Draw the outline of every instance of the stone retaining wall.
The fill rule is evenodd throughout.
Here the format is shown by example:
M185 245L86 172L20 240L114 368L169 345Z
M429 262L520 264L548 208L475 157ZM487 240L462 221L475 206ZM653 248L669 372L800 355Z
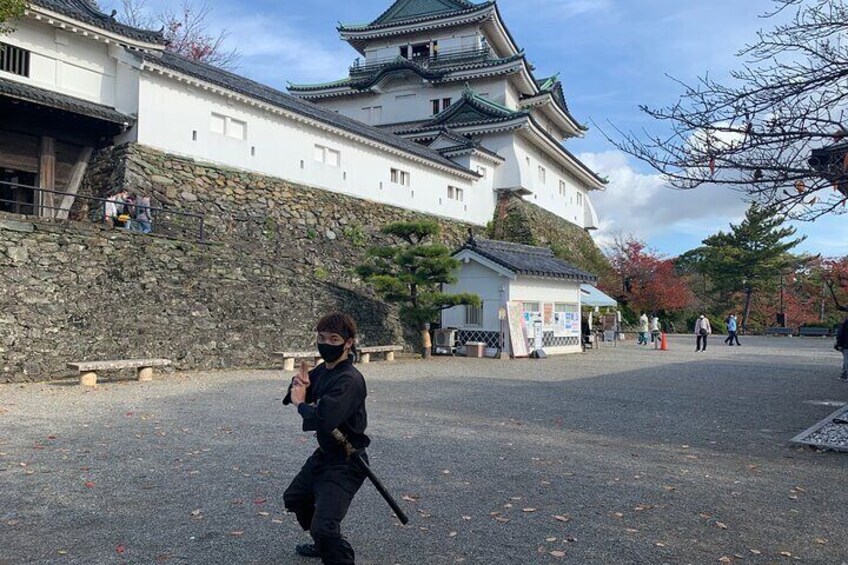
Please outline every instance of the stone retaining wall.
M93 160L80 194L99 197L121 187L153 198L154 204L171 210L205 214L207 242L127 233L82 221L53 221L0 216L0 369L0 383L66 376L66 362L123 358L160 357L172 359L178 369L273 367L272 351L308 347L314 321L329 310L342 309L356 315L365 345L414 343L418 336L405 332L394 308L381 303L353 272L369 246L384 241L379 229L387 223L433 217L242 171L225 169L133 145L102 150ZM469 225L441 218L444 244L456 246L466 239ZM79 200L70 217L84 221L90 217Z

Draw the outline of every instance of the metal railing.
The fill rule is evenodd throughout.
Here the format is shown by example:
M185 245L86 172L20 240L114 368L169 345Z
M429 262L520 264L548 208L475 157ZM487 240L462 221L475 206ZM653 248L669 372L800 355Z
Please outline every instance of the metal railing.
M69 219L94 223L108 224L105 212L108 198L93 197L46 189L18 183L0 181L0 212L57 219ZM206 237L204 215L154 206L140 206L134 203L131 208L148 210L152 220L150 233L181 239L195 239L203 242ZM114 228L143 233L144 224L136 219L130 213L130 218L124 222L113 223Z
M351 75L368 74L394 62L405 60L409 60L425 68L435 68L463 62L470 62L480 60L487 60L493 58L492 50L488 46L483 48L443 50L424 56L420 56L409 59L400 55L370 60L363 64L355 64L349 68Z

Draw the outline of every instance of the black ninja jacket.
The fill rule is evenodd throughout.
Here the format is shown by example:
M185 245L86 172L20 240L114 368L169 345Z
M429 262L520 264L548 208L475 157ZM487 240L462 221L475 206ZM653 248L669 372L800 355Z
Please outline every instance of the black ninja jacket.
M367 425L367 415L365 407L366 387L364 378L350 360L345 360L329 371L323 363L309 372L310 384L306 394L306 401L298 406L298 412L303 418L303 431L315 431L319 446L326 454L342 454L343 450L330 434L337 427L348 439L355 448L360 449L367 447L371 441L365 433ZM283 402L284 406L291 403L291 385Z

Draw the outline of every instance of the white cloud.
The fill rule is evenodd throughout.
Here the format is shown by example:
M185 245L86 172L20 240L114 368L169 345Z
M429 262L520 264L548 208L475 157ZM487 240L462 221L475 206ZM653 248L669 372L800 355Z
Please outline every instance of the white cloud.
M320 41L316 41L313 34L299 30L295 23L260 15L242 15L232 13L220 15L226 19L220 23L229 31L229 40L242 56L239 71L259 81L281 86L286 79L295 82L325 82L347 76L349 67L355 54L346 44L340 44L337 49L329 49Z
M628 155L617 150L598 153L583 153L579 158L602 176L608 176L610 181L605 192L593 194L592 199L599 215L601 225L595 239L603 246L617 233L633 234L651 244L653 240L674 234L689 236L700 239L727 227L729 222L736 221L744 215L747 205L739 193L722 187L708 186L693 190L683 191L669 188L659 174L644 174L635 169Z

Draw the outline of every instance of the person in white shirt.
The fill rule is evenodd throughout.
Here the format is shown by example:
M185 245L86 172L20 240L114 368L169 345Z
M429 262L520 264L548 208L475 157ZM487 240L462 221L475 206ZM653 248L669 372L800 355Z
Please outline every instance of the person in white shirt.
M712 332L710 323L707 317L702 314L695 323L695 328L694 332L696 336L696 352L702 351L706 351L707 347L707 341L708 337Z

